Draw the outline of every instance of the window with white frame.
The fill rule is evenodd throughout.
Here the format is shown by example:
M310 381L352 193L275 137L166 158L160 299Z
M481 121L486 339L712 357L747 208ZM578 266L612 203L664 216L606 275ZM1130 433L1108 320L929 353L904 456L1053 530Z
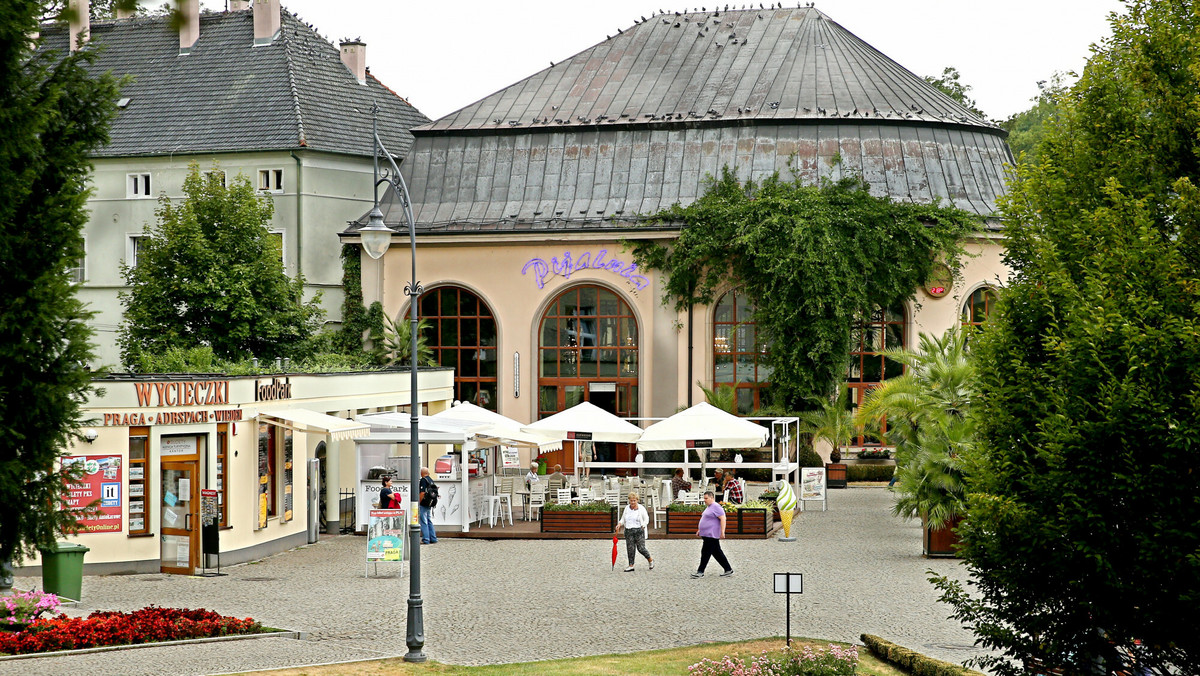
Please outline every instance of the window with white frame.
M68 267L68 273L70 284L83 284L87 278L87 240L85 235L84 242L84 253L76 262L74 266Z
M142 199L151 197L151 175L148 173L129 173L126 180L127 198L131 198Z
M284 188L283 177L283 169L260 169L258 172L258 188L260 191L273 192L282 192Z
M207 170L202 172L205 181L214 180L223 187L226 186L226 175L224 170Z
M285 234L283 230L273 229L268 231L270 241L277 249L281 265L286 269L286 261Z
M148 239L148 235L142 234L135 234L133 235L128 235L127 240L126 265L131 268L136 268L138 261L139 251L143 245L145 240Z

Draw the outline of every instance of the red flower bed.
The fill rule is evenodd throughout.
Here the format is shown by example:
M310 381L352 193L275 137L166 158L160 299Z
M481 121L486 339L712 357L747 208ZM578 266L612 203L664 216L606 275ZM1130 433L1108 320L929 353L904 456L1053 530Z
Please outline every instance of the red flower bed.
M263 630L259 623L249 618L241 619L226 617L204 609L190 610L151 606L129 613L102 611L94 612L86 618L70 618L64 615L49 619L37 619L25 631L9 634L0 634L0 654L20 654L121 645L258 633Z

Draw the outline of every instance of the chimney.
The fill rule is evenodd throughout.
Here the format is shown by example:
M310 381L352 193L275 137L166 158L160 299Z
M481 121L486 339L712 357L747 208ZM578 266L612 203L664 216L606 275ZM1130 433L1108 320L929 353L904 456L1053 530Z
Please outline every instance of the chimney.
M254 36L254 45L270 44L280 29L281 23L281 13L280 0L253 0Z
M249 9L249 0L229 0L229 12L240 11L244 11Z
M69 51L76 51L82 42L87 42L90 37L90 0L70 0L69 7L71 14L69 24Z
M366 47L365 43L358 39L352 40L345 40L340 43L341 55L341 59L344 64L351 72L360 84L366 84Z
M181 14L181 23L179 31L179 44L180 54L187 54L199 38L200 26L199 0L182 0L178 4L178 8Z

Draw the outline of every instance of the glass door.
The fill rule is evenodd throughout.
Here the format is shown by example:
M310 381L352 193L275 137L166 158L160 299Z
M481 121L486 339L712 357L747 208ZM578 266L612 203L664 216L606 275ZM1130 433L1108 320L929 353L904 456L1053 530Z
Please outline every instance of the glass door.
M194 573L199 552L199 522L198 517L199 493L197 461L185 462L162 462L161 467L161 486L160 517L161 528L160 563L162 572L189 575Z

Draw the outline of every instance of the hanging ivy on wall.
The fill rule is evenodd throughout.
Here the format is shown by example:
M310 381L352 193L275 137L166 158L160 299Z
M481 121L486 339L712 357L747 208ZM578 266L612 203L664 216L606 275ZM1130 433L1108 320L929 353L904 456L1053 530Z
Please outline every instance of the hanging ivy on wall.
M676 205L656 215L649 223L683 223L681 236L672 242L640 242L631 244L638 266L665 272L664 302L684 311L691 304L711 304L717 291L740 286L756 304L755 316L760 344L770 344L771 392L773 404L795 410L809 407L807 397L828 395L847 377L851 323L875 307L886 307L910 297L930 276L937 262L944 262L957 272L961 237L979 230L980 220L967 212L943 206L902 202L871 195L862 179L852 178L812 186L774 176L760 183L740 182L728 166L700 199L687 206Z

